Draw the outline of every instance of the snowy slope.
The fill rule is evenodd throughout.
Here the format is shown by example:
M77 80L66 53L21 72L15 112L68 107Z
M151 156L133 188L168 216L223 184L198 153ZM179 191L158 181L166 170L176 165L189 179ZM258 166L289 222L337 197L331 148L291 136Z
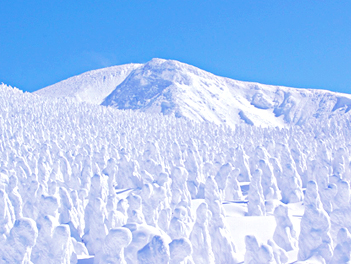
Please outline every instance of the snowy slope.
M332 115L341 115L348 112L351 108L351 95L336 93L323 90L299 89L238 81L227 78L217 76L190 65L171 60L154 59L147 63L140 65L123 65L86 73L69 79L36 92L37 94L54 97L61 96L74 97L78 100L110 106L120 109L131 109L141 111L189 118L198 121L206 120L218 124L227 124L231 126L242 123L266 127L271 126L277 126L281 127L290 124L301 124Z
M79 102L86 102L94 104L100 104L131 72L142 65L136 64L127 64L125 65L115 66L103 69L95 70L84 73L39 90L35 92L36 94L48 97L70 97Z

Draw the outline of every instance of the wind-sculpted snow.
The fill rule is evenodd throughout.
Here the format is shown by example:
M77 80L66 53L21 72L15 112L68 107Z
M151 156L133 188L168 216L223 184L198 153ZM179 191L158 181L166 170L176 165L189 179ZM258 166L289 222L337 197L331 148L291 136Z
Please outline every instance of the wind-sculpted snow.
M28 93L0 84L0 263L76 263L80 259L91 255L95 263L220 263L286 263L294 251L301 262L316 259L330 263L342 263L350 258L350 178L351 125L347 117L322 116L313 122L288 128L262 128L244 124L233 127L161 115L76 102L63 98L52 99ZM238 242L238 236L230 230L239 223L237 218L230 218L224 206L232 203L241 205L246 219L276 219L276 227L268 239L261 242L259 232L250 234L240 242L246 245L246 251L239 250L234 241ZM300 229L295 228L288 207L303 203L305 207ZM253 102L262 109L269 107L267 96L260 95Z
M217 76L192 66L172 60L153 59L145 64L132 64L110 67L81 74L45 88L36 92L37 94L49 97L69 97L75 100L115 107L119 109L132 109L143 112L160 113L197 121L208 121L218 124L225 124L233 127L237 124L245 123L251 125L267 127L284 127L294 124L300 125L332 116L338 116L347 115L351 107L351 95L319 90L300 89L238 81L227 78Z

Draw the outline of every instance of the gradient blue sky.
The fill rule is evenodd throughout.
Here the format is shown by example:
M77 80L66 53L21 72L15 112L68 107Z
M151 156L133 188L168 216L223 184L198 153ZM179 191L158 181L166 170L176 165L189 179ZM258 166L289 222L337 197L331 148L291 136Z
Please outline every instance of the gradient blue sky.
M56 0L44 1L13 0L0 2L0 81L27 91L33 91L80 73L97 68L133 62L146 62L155 57L178 60L190 64L219 75L241 80L305 88L320 88L337 91L351 93L351 1L271 0L259 1L241 0L216 1L196 0L161 0L157 1L115 0Z

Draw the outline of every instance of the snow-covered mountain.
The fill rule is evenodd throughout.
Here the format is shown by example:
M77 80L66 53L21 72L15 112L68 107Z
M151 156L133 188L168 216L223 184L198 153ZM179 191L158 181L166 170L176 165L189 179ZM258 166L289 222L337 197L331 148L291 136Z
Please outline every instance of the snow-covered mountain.
M290 88L239 81L217 76L193 66L172 60L153 59L145 64L130 64L106 68L85 73L68 79L37 91L36 94L51 97L71 97L75 100L115 107L119 109L126 109L184 117L198 121L206 120L218 124L227 124L231 126L236 124L243 123L260 126L276 126L280 127L291 124L303 125L306 121L311 122L322 117L346 114L351 108L351 95L332 92L324 90Z

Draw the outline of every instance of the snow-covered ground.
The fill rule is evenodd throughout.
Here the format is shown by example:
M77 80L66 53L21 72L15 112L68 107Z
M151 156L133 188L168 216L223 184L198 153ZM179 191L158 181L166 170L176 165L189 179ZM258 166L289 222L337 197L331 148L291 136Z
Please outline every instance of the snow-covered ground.
M214 122L197 122L192 119L132 110L122 110L74 100L64 97L48 97L23 92L0 84L0 263L182 263L293 263L349 263L351 251L351 207L350 202L351 158L351 125L347 111L347 104L340 99L332 108L334 114L321 114L316 118L288 127L261 127L240 123L234 126L219 125ZM135 75L146 66L139 65L130 73Z

